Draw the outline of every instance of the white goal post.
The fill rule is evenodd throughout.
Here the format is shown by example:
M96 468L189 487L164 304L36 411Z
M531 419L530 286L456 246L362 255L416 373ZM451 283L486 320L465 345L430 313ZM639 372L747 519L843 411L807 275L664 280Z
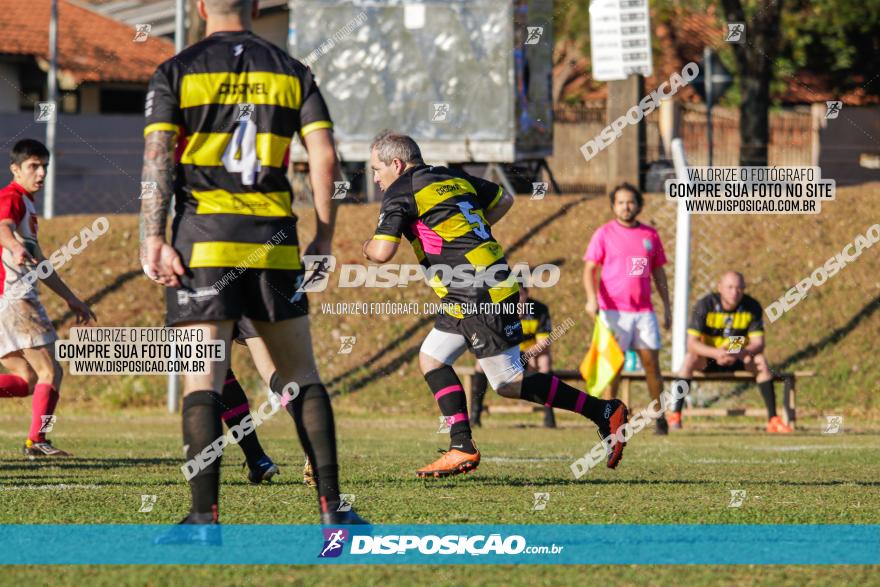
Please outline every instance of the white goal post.
M690 266L690 217L686 209L684 200L679 200L676 215L675 270L674 280L671 371L676 372L681 368L686 352L689 288ZM676 138L671 141L672 160L678 181L688 182L687 165L682 139Z

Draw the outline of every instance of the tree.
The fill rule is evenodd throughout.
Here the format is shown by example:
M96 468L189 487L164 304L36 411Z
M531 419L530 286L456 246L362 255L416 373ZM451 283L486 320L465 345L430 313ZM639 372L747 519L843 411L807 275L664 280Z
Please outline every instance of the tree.
M746 43L732 44L738 68L741 100L740 117L740 166L766 166L768 161L770 86L774 72L774 63L779 52L780 38L779 26L783 0L768 0L764 2L756 2L757 6L745 6L743 0L721 0L728 22L746 22Z
M864 95L869 102L875 102L880 90L880 60L875 59L880 51L880 0L786 0L786 9L782 16L782 45L777 70L777 77L787 77L801 71L809 71L820 75L825 90L830 90L835 98L851 92Z
M650 0L653 27L665 25L675 30L681 17L715 8L719 22L746 22L746 44L721 43L716 48L728 68L735 64L737 84L724 98L724 103L741 109L741 143L740 162L744 165L766 165L769 128L768 109L774 99L778 103L786 89L793 83L802 89L810 90L814 100L839 99L846 94L858 95L868 103L880 103L880 61L876 57L880 51L880 0ZM582 55L589 55L589 2L574 0L556 0L554 26L557 43L554 62L573 64ZM554 79L554 96L563 93L565 84L589 72L577 67L560 68L561 80ZM654 55L660 54L660 48L654 45Z
M568 2L564 3L556 1L553 13L555 42L553 57L554 72L552 84L552 98L554 106L559 104L566 86L585 75L587 71L580 65L585 61L584 57L590 53L589 36L589 2Z

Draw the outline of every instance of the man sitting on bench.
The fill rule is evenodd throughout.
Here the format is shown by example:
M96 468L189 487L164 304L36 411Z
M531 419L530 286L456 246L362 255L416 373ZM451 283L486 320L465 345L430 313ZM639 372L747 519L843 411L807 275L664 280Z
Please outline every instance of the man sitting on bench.
M699 300L693 310L687 336L687 353L679 375L690 387L693 371L714 372L728 372L746 370L754 375L768 411L768 421L766 429L768 433L789 433L793 431L776 414L773 377L764 354L763 310L759 302L744 293L746 285L743 275L734 271L728 271L721 276L717 292L708 294ZM681 429L683 400L678 400L668 421L672 428Z

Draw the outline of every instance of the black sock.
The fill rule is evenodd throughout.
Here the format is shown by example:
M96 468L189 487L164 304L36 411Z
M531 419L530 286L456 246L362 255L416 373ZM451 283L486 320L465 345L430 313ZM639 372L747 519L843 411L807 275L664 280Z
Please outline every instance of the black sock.
M269 385L272 392L280 396L283 395L283 389L284 385L281 381L280 376L276 370L270 377L270 381Z
M340 505L337 453L334 418L330 398L323 384L317 383L301 387L298 395L287 404L286 408L293 418L303 448L313 467L315 473L320 508L322 513L336 511ZM276 394L284 389L276 373L272 378L272 389Z
M451 447L473 455L476 451L471 438L471 430L467 412L466 397L459 379L451 366L446 365L425 374L425 379L438 404L442 415L447 418L450 428Z
M219 395L210 390L194 391L184 397L182 411L183 439L186 449L186 457L188 461L192 460L222 435ZM191 513L212 513L217 520L219 490L220 454L214 461L197 472L189 481L192 498Z
M758 384L760 392L762 396L766 406L768 414L768 420L776 416L775 394L773 381L769 380Z
M598 425L605 425L605 420L602 414L608 401L595 398L565 383L551 374L535 372L529 372L523 378L521 387L520 398L528 401L582 414Z
M229 428L240 424L243 419L250 414L250 406L247 398L233 371L229 368L221 395L222 405L222 419ZM258 460L266 455L259 442L255 427L252 432L243 436L238 444L244 454L249 466L254 466Z
M484 400L488 384L488 379L484 373L476 372L471 379L472 384L471 395L471 407L470 412L471 422L480 422Z
M682 385L686 386L685 389L688 393L690 392L692 381L691 379L674 379L673 382L673 388L676 392ZM681 413L685 402L684 396L679 399L674 401L672 408L672 411L676 413Z

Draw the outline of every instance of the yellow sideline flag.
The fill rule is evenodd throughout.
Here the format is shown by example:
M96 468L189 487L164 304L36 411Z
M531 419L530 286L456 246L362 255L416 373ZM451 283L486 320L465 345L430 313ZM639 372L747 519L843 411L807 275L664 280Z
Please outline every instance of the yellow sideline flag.
M586 390L589 395L599 397L604 389L612 382L624 363L624 354L616 340L611 329L605 322L603 317L599 315L596 320L591 344L579 368L581 374L586 383Z

